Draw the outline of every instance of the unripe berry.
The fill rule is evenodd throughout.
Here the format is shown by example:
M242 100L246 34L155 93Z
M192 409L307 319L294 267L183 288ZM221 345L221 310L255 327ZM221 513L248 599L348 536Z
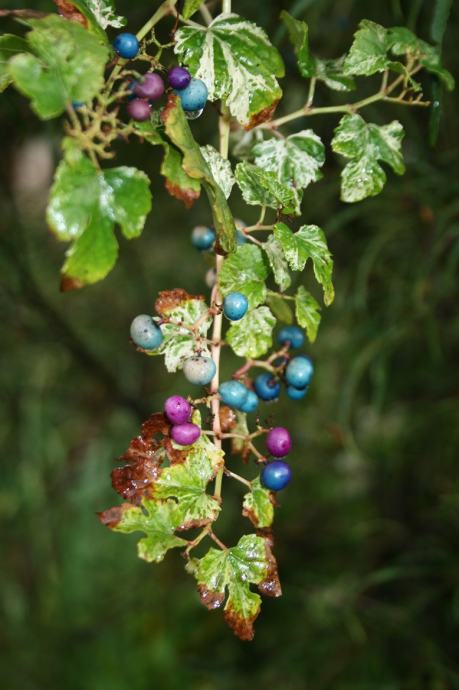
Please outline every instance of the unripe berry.
M210 357L202 356L193 356L185 361L183 369L185 376L190 383L203 386L208 385L214 377L216 372L216 366L214 362Z
M205 226L196 226L193 230L191 236L191 241L194 247L201 251L205 251L211 248L215 242L216 236L215 232L212 228Z
M287 394L290 399L295 400L299 400L303 399L306 395L309 387L307 385L305 388L299 389L289 385L287 388Z
M220 384L219 389L220 397L223 403L235 409L240 410L247 400L249 391L243 384L238 381L232 380Z
M136 96L153 101L158 100L164 93L165 88L164 83L160 75L156 73L148 73L143 77L142 81L137 82L134 88L134 92Z
M137 56L139 49L139 42L135 35L131 33L125 32L117 35L113 43L113 47L116 53L121 57L125 59L131 59Z
M187 446L191 445L197 441L201 434L201 428L195 424L187 422L188 423L179 424L172 427L171 432L171 436L174 441L180 445Z
M258 397L253 390L248 389L247 400L240 406L240 411L247 413L251 413L257 410L258 406Z
M314 372L314 368L312 362L308 357L302 355L293 358L286 367L285 377L288 384L297 388L304 388L310 384Z
M283 327L279 332L277 338L278 344L285 345L289 343L292 348L297 349L302 347L305 340L305 336L303 330L297 326L292 325Z
M189 112L203 109L207 101L208 95L208 90L206 85L201 79L191 79L189 85L185 88L177 91L177 95L179 96L183 110Z
M261 475L261 482L264 487L272 491L278 491L283 489L290 483L292 475L290 466L285 462L281 460L276 460L264 466Z
M168 83L172 88L177 90L181 90L185 88L190 84L191 78L189 71L185 68L179 66L175 66L169 70L168 75Z
M292 445L291 437L287 429L283 427L274 427L269 432L266 439L266 445L269 453L275 457L280 458L285 457L290 452Z
M130 100L127 106L127 112L131 118L137 121L145 121L149 119L151 114L151 108L150 104L145 100L135 98Z
M231 292L224 298L223 307L225 316L230 320L237 321L244 317L248 308L248 300L246 296L239 292Z
M166 415L170 422L175 425L183 424L189 421L192 409L190 403L185 398L175 395L170 397L165 401L164 410Z
M268 372L264 372L257 377L254 382L254 389L259 398L265 401L273 400L279 397L281 387L279 381L274 378L273 375Z
M143 314L134 318L130 327L130 335L134 343L140 348L147 350L155 350L160 346L163 340L163 335L160 329L151 316Z

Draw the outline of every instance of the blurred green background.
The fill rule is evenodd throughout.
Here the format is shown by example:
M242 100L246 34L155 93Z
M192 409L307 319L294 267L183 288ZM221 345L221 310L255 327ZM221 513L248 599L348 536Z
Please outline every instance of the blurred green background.
M406 176L397 179L391 172L383 195L351 207L339 202L339 162L329 153L324 179L305 193L304 219L324 226L335 257L337 300L324 314L319 339L309 350L318 370L309 397L301 403L283 402L266 410L273 420L288 422L295 439L294 482L281 498L276 524L276 549L285 596L264 602L254 643L240 643L225 626L220 613L205 611L178 554L172 553L161 566L149 566L136 558L135 540L109 532L97 523L96 512L118 502L109 482L109 472L146 415L160 408L168 393L187 390L182 375L166 376L161 361L140 356L128 343L128 326L134 314L151 311L157 290L181 286L192 292L204 291L205 262L189 246L192 225L210 220L204 200L188 213L163 188L156 151L134 143L119 149L119 160L137 165L151 174L155 207L142 238L132 243L121 240L121 257L114 272L102 283L76 293L59 294L59 270L64 250L47 231L44 218L47 190L59 152L60 122L38 123L24 99L10 90L0 101L1 168L0 175L0 300L2 353L0 410L1 466L0 654L1 686L6 690L228 690L239 688L295 690L445 690L459 687L459 318L458 314L459 214L459 92L442 97L443 116L436 147L429 145L429 111L368 107L366 117L382 124L397 116L406 127ZM299 78L277 17L283 7L309 21L312 49L323 57L338 56L347 48L359 20L366 17L389 25L405 23L431 41L433 9L441 4L427 0L299 0L295 2L234 0L234 10L264 25L283 52L291 73L285 81L285 113L304 102L305 83ZM229 488L219 534L232 541L248 526L239 516L240 491ZM443 45L445 65L459 75L459 7L454 2ZM156 2L117 2L134 30L151 14ZM193 128L201 142L215 136L216 112L211 106ZM335 117L309 122L328 142ZM318 103L339 102L340 97L320 90ZM235 198L235 212L249 222L253 219ZM25 3L35 9L51 9L52 2Z

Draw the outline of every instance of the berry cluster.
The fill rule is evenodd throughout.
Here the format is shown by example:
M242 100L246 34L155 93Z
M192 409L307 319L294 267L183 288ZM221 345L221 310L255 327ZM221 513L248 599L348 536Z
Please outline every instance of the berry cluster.
M172 425L171 436L176 443L182 446L189 446L195 443L201 435L201 430L199 426L190 421L192 410L190 403L184 398L178 395L173 395L166 400L164 407L164 413Z
M186 68L179 66L174 66L167 72L167 84L179 96L182 107L189 119L194 119L200 116L208 99L208 90L206 85L202 80L193 78ZM151 103L160 99L165 92L166 88L163 78L156 72L149 72L143 76L141 80L132 82L130 86L131 93L127 107L127 111L130 117L137 121L145 121L149 119L151 114ZM141 46L136 36L127 32L118 35L113 43L113 48L120 58L129 60L137 57Z

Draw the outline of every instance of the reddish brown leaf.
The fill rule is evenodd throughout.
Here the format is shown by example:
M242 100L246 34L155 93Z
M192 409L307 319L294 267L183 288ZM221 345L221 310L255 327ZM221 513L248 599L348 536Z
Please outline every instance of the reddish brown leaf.
M169 194L173 197L183 202L186 208L190 209L198 198L200 197L200 192L194 189L190 188L185 188L171 182L170 180L166 179L165 182L165 186Z
M200 295L191 295L181 288L177 288L172 290L160 292L158 297L155 302L155 309L158 314L166 318L171 310L173 310L189 300L205 300L204 296Z
M253 617L244 618L239 615L232 607L228 606L225 608L224 615L225 621L239 639L246 641L251 641L254 637L254 630L253 625L259 613L259 610Z
M172 442L170 438L164 438L162 444L166 451L172 465L184 463L188 456L188 450L180 450L173 447Z
M257 126L265 122L270 120L276 109L279 102L278 100L271 104L271 105L257 113L252 117L249 123L245 128L247 131L252 129Z
M118 525L122 518L123 512L128 509L133 507L128 503L124 503L119 505L98 513L99 521L104 525L112 529Z
M273 543L272 534L259 534L265 537L265 546L266 556L268 563L268 571L264 580L258 584L258 589L262 595L272 597L278 597L282 595L282 590L278 575L277 562L272 551Z
M60 292L67 292L75 290L80 289L84 287L84 283L77 278L73 278L69 276L62 276L60 284Z
M54 0L54 2L57 7L59 14L68 20L77 23L81 24L84 28L88 28L88 20L70 0Z
M212 591L208 589L203 585L198 585L198 589L201 601L205 607L211 610L218 608L223 604L225 598L225 594Z
M237 422L237 418L236 414L234 410L227 406L220 406L220 420L221 428L223 432L230 432L236 426Z

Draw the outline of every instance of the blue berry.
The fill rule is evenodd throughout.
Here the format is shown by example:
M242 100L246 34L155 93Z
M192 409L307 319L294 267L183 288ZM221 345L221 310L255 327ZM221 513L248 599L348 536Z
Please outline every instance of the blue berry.
M125 32L117 35L113 43L113 47L116 53L122 58L127 59L131 59L136 57L139 51L139 42L135 35L131 33Z
M247 401L249 390L241 383L238 381L232 380L220 384L219 389L220 398L222 402L230 407L240 410Z
M204 226L197 226L192 230L191 241L195 248L201 251L205 251L210 249L213 245L215 241L216 237L215 231L212 228Z
M276 460L264 466L261 475L261 482L264 487L272 491L278 491L283 489L291 482L292 473L289 464L281 460Z
M304 343L305 339L304 333L302 329L297 326L284 326L279 332L277 338L279 344L284 345L290 343L291 347L297 349L302 347Z
M183 110L188 112L193 111L197 111L203 109L207 101L208 95L208 90L206 84L201 80L192 78L187 87L176 92L180 99Z
M72 104L73 109L76 110L80 109L81 108L85 105L85 103L81 101L73 101Z
M248 308L248 301L246 296L239 292L231 292L224 298L223 307L224 313L227 318L232 321L237 321L244 317Z
M313 365L310 359L304 355L303 355L292 358L286 368L285 376L287 383L292 386L299 389L304 388L310 384L314 371Z
M151 316L143 314L134 318L130 327L130 334L133 341L138 347L147 350L155 350L160 346L163 340L163 335L160 329Z
M248 389L248 393L246 401L240 406L240 411L247 413L251 413L257 410L258 406L258 398L254 391Z
M255 391L259 398L265 401L273 400L279 397L280 391L280 383L268 372L264 372L255 379L254 384Z
M299 400L303 399L306 395L308 391L309 386L307 386L303 388L297 388L293 386L289 385L287 388L287 394L290 399L295 400Z
M210 357L200 356L197 355L189 358L185 361L183 369L185 376L190 383L203 386L208 385L214 377L216 372L216 366L214 362Z

